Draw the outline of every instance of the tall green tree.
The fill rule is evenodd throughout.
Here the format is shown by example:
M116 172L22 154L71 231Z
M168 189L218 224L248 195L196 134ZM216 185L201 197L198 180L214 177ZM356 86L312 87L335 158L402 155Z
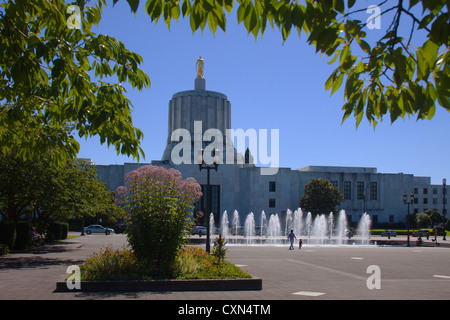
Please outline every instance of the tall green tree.
M321 214L327 214L331 212L336 212L336 206L338 206L343 199L343 195L340 193L338 188L334 186L327 180L312 178L310 182L305 185L304 192L300 199L299 205L304 212L310 212L314 215Z
M17 147L17 155L23 159L33 159L42 154L50 155L50 160L63 165L67 160L75 157L79 150L79 145L75 138L75 133L80 137L98 136L102 144L106 142L108 146L114 146L118 154L131 155L138 159L145 154L139 144L143 136L142 131L132 125L132 105L126 96L122 83L127 83L139 90L149 87L150 81L148 77L139 67L143 61L141 56L127 49L121 41L107 35L95 34L91 29L100 22L102 10L105 0L90 1L78 0L70 4L63 0L18 0L14 1L1 1L0 6L0 87L0 153L9 154L13 147Z
M102 215L116 215L120 218L121 210L114 204L114 193L107 189L104 183L99 180L94 168L81 162L70 162L63 166L55 165L50 161L43 158L31 161L12 156L0 156L0 213L5 221L17 221L23 216L30 218L33 213L37 213L37 218L44 223L50 219L65 220L74 217L81 218Z

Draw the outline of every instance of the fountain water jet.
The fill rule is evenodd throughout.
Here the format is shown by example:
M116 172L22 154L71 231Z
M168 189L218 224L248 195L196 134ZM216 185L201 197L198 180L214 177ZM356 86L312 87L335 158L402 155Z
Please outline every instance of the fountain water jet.
M266 237L267 237L267 220L264 209L263 211L262 209L261 216L260 234L261 240L261 244L263 240L262 239Z
M308 212L306 218L305 225L306 223L306 235L308 238L308 240L311 236L312 217L311 212Z
M333 235L334 221L334 219L333 212L330 212L328 219L329 235L329 239L331 239Z
M324 244L324 240L326 237L328 229L327 226L327 219L324 217L326 216L322 214L320 215L316 215L313 226L312 231L313 236L314 234L314 239L313 239L316 244L322 245Z
M247 215L244 225L244 234L246 238L247 242L247 244L253 244L255 239L256 232L255 231L255 224L254 215L252 211L251 213Z
M225 210L222 216L221 222L221 226L220 228L222 237L227 238L228 236L229 224L227 211Z
M239 235L240 227L240 219L239 214L237 210L234 210L233 214L232 227L232 231L231 233L235 236L234 241L236 244L237 242L237 236Z
M361 244L364 245L370 244L369 243L371 222L371 220L370 216L366 213L364 213L359 222L357 235L361 237Z
M347 227L347 221L346 214L344 210L341 210L339 213L337 227L337 244L340 245L344 244L345 239L345 235Z
M268 239L272 245L273 244L277 243L277 241L281 236L281 228L280 221L278 215L279 214L272 214L269 219L267 234L268 238Z

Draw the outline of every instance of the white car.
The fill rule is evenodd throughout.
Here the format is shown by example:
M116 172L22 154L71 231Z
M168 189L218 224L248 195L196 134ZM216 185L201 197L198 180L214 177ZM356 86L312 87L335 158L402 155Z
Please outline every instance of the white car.
M85 233L89 235L89 234L96 233L102 233L107 235L111 233L114 233L114 230L109 228L104 227L100 225L91 225L89 226L84 228Z

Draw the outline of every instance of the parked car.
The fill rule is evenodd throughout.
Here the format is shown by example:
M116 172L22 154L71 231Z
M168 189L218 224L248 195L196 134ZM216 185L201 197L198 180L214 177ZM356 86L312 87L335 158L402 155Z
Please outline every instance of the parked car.
M430 233L428 230L422 229L423 230L418 230L413 233L414 238L415 237L420 237L418 236L425 237L429 237Z
M198 234L199 236L206 235L207 233L207 228L203 226L195 226L191 231L190 233L193 235Z
M114 230L109 228L104 227L100 225L89 225L89 226L84 228L84 232L89 235L89 234L96 233L102 233L108 235L111 233L114 233Z
M382 238L384 236L390 237L391 236L396 237L397 235L397 233L393 230L387 230L381 233Z

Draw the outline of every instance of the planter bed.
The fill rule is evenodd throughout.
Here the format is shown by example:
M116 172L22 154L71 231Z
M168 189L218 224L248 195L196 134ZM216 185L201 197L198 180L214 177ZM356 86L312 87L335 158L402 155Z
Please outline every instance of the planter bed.
M253 290L262 290L262 279L254 278L249 279L206 279L184 280L134 280L112 281L81 281L81 289L68 289L65 281L57 283L55 292L116 292L139 291L226 291Z

